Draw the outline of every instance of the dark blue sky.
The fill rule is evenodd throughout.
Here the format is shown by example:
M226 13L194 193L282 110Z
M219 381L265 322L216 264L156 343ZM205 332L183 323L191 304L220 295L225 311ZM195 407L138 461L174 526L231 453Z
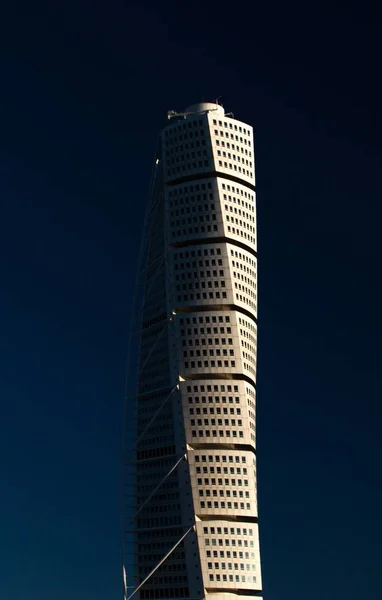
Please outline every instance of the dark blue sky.
M382 334L381 243L382 92L380 80L381 16L359 1L338 9L322 3L217 3L144 2L140 5L120 0L75 0L21 2L1 10L0 21L0 434L0 599L5 600L108 600L120 599L120 435L129 316L139 241L157 132L165 123L166 110L221 96L227 111L256 126L259 260L258 452L262 560L266 600L379 600L382 525L381 442L381 342Z

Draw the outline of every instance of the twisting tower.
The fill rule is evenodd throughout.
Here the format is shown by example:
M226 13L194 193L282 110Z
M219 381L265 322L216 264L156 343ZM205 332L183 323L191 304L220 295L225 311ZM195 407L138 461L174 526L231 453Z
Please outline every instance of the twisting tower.
M126 404L124 545L124 595L126 599L234 600L239 597L261 596L261 582L256 482L256 439L255 435L257 312L257 255L253 128L235 119L216 103L202 103L188 107L184 113L168 112L170 124L161 132L145 226L132 334L132 351L129 358L134 385Z

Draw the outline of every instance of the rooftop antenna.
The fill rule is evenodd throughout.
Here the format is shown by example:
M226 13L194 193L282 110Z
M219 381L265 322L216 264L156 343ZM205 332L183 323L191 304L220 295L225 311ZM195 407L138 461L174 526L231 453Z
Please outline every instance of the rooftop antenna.
M216 98L215 102L217 105L221 105L219 103L219 100L223 97L221 96L220 96Z

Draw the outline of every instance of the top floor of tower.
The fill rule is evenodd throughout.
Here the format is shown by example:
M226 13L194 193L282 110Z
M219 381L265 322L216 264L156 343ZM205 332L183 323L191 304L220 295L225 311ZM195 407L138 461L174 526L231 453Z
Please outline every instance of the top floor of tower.
M255 186L253 128L245 123L235 119L231 113L225 113L224 107L216 103L202 102L188 107L183 112L169 111L167 116L171 122L162 132L162 148L164 163L164 179L168 182L195 175L212 172L240 179L245 184L251 187Z

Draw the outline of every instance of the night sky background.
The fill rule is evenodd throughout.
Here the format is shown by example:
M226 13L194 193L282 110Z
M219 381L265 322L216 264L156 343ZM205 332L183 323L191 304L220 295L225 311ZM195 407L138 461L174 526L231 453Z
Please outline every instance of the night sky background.
M381 596L382 485L381 480L382 371L381 194L382 149L381 16L375 6L350 1L339 8L322 2L172 2L106 0L24 1L4 3L0 15L0 600L120 600L121 428L125 365L134 278L157 132L166 124L166 111L220 96L226 110L255 127L258 213L259 279L258 432L260 530L265 600L379 600Z

